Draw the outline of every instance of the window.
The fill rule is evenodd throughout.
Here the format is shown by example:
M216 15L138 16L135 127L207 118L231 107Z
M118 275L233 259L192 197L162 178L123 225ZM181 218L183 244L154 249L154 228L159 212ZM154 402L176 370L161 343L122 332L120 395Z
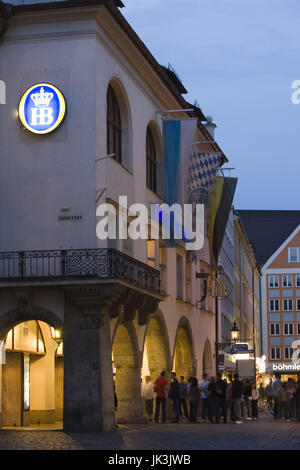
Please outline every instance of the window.
M182 269L182 256L181 256L177 254L176 260L177 274L177 299L181 299L183 298L182 279L183 270Z
M271 348L271 359L276 360L280 359L280 348Z
M155 268L156 268L156 244L155 240L148 240L147 243L147 264L152 267Z
M297 335L300 335L300 323L298 323L297 326Z
M292 247L288 249L288 261L291 262L300 262L300 247Z
M122 138L122 132L121 117L120 110L117 97L111 85L109 85L107 93L107 155L114 154L114 159L120 163L122 162L122 144L121 146Z
M279 311L279 300L275 300L271 299L273 300L269 300L269 310L272 311Z
M272 336L279 335L280 335L280 324L278 323L273 323L275 324L270 324L270 333Z
M296 305L297 311L300 311L300 299L296 299Z
M192 285L191 278L192 268L192 264L188 255L186 257L186 301L191 302L192 300Z
M279 287L279 277L277 276L269 276L269 287L272 288Z
M293 355L293 348L284 348L284 358L287 359L291 359Z
M291 275L287 275L289 276L282 276L282 287L292 287L293 285L293 279Z
M293 323L285 323L284 326L284 335L293 335L294 333L294 327Z
M155 142L150 128L148 126L146 137L146 183L148 188L155 192L157 191L157 162Z
M296 287L300 287L300 276L297 275L296 278Z
M293 309L293 300L291 299L284 299L283 302L283 310L286 311L292 311Z

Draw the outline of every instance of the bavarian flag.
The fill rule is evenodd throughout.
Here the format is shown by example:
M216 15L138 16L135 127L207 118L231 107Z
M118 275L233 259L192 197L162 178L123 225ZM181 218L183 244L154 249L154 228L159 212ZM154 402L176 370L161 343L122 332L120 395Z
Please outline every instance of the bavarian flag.
M208 236L210 248L211 258L216 268L218 263L218 258L222 243L229 215L232 205L234 195L237 183L237 178L220 176L216 176L214 186L209 200L208 211Z
M170 207L174 203L185 204L185 183L187 178L188 162L192 147L197 123L197 118L187 118L182 120L172 119L163 119L163 126L164 158L165 186L165 198Z

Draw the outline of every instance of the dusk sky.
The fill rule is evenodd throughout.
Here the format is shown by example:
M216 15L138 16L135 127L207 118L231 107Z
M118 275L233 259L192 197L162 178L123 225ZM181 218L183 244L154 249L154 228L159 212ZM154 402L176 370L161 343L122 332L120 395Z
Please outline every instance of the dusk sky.
M158 61L164 65L171 63L190 94L184 96L193 103L196 98L205 115L212 115L217 126L216 139L229 160L226 166L237 168L231 175L239 178L234 204L236 209L299 209L300 145L300 106L292 103L292 82L300 79L300 0L123 0L126 6L121 11Z

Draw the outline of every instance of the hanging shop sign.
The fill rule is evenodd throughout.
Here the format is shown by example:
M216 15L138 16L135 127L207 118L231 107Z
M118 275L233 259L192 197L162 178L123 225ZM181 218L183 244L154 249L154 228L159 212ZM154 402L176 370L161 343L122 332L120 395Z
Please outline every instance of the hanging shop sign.
M19 118L25 128L31 132L37 134L49 134L59 127L63 122L66 112L66 102L64 96L58 88L48 83L39 83L31 87L22 95L19 105Z

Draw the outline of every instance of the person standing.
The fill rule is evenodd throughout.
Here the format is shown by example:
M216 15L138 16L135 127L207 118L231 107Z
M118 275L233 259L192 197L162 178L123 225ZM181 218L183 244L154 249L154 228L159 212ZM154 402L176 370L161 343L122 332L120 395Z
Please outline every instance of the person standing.
M241 399L243 391L243 384L239 379L239 375L237 372L234 376L234 380L232 386L232 394L234 413L234 420L236 424L242 424L241 417Z
M179 407L180 399L180 390L179 383L176 377L176 373L172 371L171 376L171 384L168 396L171 400L171 401L175 415L175 418L170 422L177 423L179 422L180 409Z
M155 422L157 423L159 422L160 410L160 404L162 407L162 423L166 423L166 399L168 386L168 382L165 378L165 371L162 371L160 377L155 380L154 385L156 388L156 396L155 417Z
M208 417L208 399L209 395L208 388L210 382L207 378L207 374L205 372L203 375L203 380L199 382L199 387L201 395L202 415L202 417L203 421L207 421Z
M216 382L214 377L212 377L210 382L208 386L208 391L209 395L208 400L208 414L209 420L211 424L215 421L217 423L219 423L219 413L217 408L218 401L216 385Z
M282 383L280 379L280 374L275 374L275 379L272 386L272 395L274 399L274 419L281 419L282 412L282 408L280 398L280 392L282 387Z
M197 423L197 418L200 399L200 391L198 386L198 382L197 378L193 377L191 379L191 384L189 396L190 396L190 422L193 423Z
M251 396L253 387L252 387L250 382L248 379L245 381L243 393L245 406L247 414L246 420L251 420Z
M300 421L300 377L299 377L295 387L295 394L296 412L296 417L297 421Z
M184 380L184 376L182 376L181 375L179 384L180 392L180 414L185 416L188 420L189 416L188 413L187 404L186 400L188 395L188 387Z
M220 412L222 414L224 423L227 423L227 416L226 395L227 383L226 381L222 379L222 375L223 374L219 373L217 375L216 386L217 400L217 404L218 416L220 416Z
M153 406L155 394L154 393L154 385L151 380L150 376L145 376L145 381L142 385L142 392L141 394L144 401L146 414L148 415L148 418L151 423L153 419Z
M258 418L258 404L259 392L256 387L256 384L254 383L252 384L251 397L251 405L252 419L255 420Z

